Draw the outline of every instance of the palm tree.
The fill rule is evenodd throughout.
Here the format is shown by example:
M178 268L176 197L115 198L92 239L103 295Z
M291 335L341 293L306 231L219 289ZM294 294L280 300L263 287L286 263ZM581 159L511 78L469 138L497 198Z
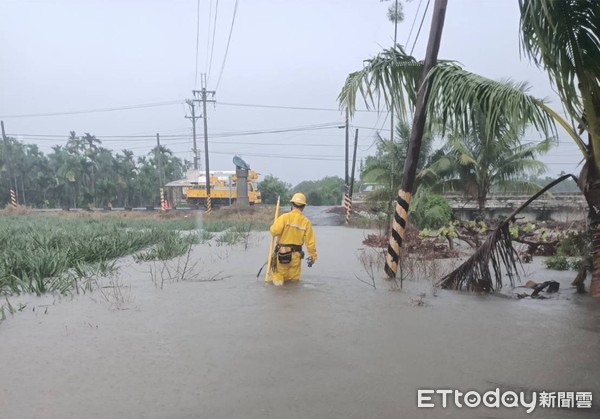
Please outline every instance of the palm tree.
M588 132L587 144L575 130L542 100L527 94L526 86L497 82L467 71L454 62L439 62L428 74L426 80L430 93L427 109L429 121L441 122L442 126L452 126L455 134L466 137L477 118L478 112L484 112L487 131L497 137L502 118L515 125L531 124L546 137L556 133L555 122L563 127L580 149L586 162L580 176L580 187L592 209L600 208L600 24L600 3L596 0L519 0L520 14L521 44L526 56L548 73L569 116L579 124L580 133ZM351 112L355 109L358 95L362 96L368 105L378 105L382 100L387 105L394 104L394 109L403 114L414 105L418 89L422 63L405 53L401 46L386 50L367 62L363 69L349 75L339 97L340 104ZM591 295L600 298L600 210L591 210L590 217L594 238L592 242L593 265Z
M470 135L464 137L454 136L443 146L436 160L430 165L418 173L417 177L423 179L429 179L434 191L460 191L477 201L480 214L485 211L487 197L490 191L494 187L506 190L513 189L529 192L535 192L542 188L534 183L522 179L527 175L538 175L544 173L547 169L545 164L536 159L541 154L548 152L555 142L551 137L536 143L520 144L519 135L523 132L516 132L507 128L505 134L499 138L488 135L484 120L484 115L480 113L479 118L471 128Z
M395 195L401 183L402 173L398 170L404 163L410 138L410 126L401 120L395 127L395 140L391 141L383 138L377 133L375 138L377 150L375 156L368 156L361 171L361 180L365 182L385 185L385 188L378 189L369 194L369 200L379 202L388 202L392 203ZM423 139L421 158L419 159L418 170L421 170L431 163L431 153L433 142L433 136L426 135Z

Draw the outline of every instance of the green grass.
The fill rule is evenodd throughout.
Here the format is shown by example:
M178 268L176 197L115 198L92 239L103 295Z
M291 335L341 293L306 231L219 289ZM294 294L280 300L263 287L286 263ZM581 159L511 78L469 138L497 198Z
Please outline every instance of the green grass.
M196 227L195 220L120 219L116 218L76 218L41 216L0 216L0 295L10 295L24 293L34 293L40 295L47 292L56 292L64 294L73 291L77 285L77 279L95 273L104 273L111 270L107 262L123 256L155 246L158 257L174 257L181 253L181 249L199 241L197 234L182 235L178 230L189 230Z
M182 235L180 232L174 231L163 230L158 242L152 248L134 255L134 260L139 261L164 260L168 260L186 253L191 245L200 243L202 236L195 234Z
M194 231L199 226L195 217L171 219L103 217L64 217L41 215L18 215L14 216L0 216L0 297L24 293L33 293L40 295L48 292L66 294L88 289L82 279L97 275L105 275L115 271L114 259L132 254L137 261L166 260L182 255L194 244L205 242L213 238L215 232L225 231L218 245L234 244L254 230L264 230L269 227L263 222L242 219L216 220L205 219L202 230Z

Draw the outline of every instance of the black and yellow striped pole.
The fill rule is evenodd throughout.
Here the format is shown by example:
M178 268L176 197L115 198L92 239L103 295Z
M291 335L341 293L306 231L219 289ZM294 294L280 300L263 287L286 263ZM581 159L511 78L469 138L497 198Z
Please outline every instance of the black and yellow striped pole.
M436 0L434 7L430 32L423 68L420 77L420 88L418 92L410 140L404 165L402 183L396 199L395 210L387 252L384 270L387 278L396 278L401 248L408 217L408 213L421 147L426 118L426 106L432 78L426 79L430 71L436 64L441 38L447 4L447 0Z
M11 205L15 208L17 207L17 203L16 194L14 190L12 189L10 189L10 197Z
M393 278L396 276L402 243L408 217L408 211L411 198L411 194L400 189L396 199L394 216L392 222L392 226L388 246L384 270L388 278Z
M356 158L358 139L358 129L356 129L355 136L353 156L351 173L349 182L346 186L346 194L345 198L347 202L345 203L346 209L346 224L349 224L350 218L352 211L352 202L354 183L355 170L356 162Z
M163 211L165 210L165 202L164 189L162 188L160 188L160 210Z
M211 214L212 210L212 204L210 195L208 195L206 201L206 214L209 215Z
M349 185L346 184L345 187L344 199L345 219L345 224L349 224L351 209L351 201L349 191Z

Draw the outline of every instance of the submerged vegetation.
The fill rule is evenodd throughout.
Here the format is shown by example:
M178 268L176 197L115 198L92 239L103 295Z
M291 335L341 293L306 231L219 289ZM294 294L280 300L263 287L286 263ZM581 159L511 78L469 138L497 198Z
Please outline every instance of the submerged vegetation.
M0 297L28 293L40 295L46 293L66 294L90 289L91 278L112 273L116 270L115 259L132 254L136 261L167 260L185 254L191 246L212 239L213 232L232 231L243 241L243 233L265 227L263 222L249 220L236 214L230 219L206 219L201 223L194 217L177 218L105 216L82 214L67 216L27 214L0 216ZM228 239L227 244L234 244Z

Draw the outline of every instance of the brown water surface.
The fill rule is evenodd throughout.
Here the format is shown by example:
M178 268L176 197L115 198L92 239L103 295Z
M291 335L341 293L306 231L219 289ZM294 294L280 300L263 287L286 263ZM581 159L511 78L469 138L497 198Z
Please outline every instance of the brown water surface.
M268 246L266 233L253 237L248 248L198 245L192 254L201 280L216 276L220 281L165 281L162 288L151 280L150 263L136 264L129 258L122 259L119 277L123 298L103 298L98 291L72 298L20 296L10 302L28 304L22 311L0 324L0 418L370 418L484 417L489 418L525 417L524 408L502 409L416 409L417 389L502 390L527 391L592 391L595 398L593 410L536 409L532 417L600 417L600 301L577 295L567 286L574 273L558 273L542 269L539 260L526 267L527 279L544 280L554 277L562 282L562 293L548 300L517 300L495 296L439 291L435 297L429 280L405 281L403 291L391 291L389 285L378 278L376 290L356 279L370 280L357 259L366 231L332 226L316 226L319 260L311 270L305 267L302 282L277 288L255 277L265 259Z

